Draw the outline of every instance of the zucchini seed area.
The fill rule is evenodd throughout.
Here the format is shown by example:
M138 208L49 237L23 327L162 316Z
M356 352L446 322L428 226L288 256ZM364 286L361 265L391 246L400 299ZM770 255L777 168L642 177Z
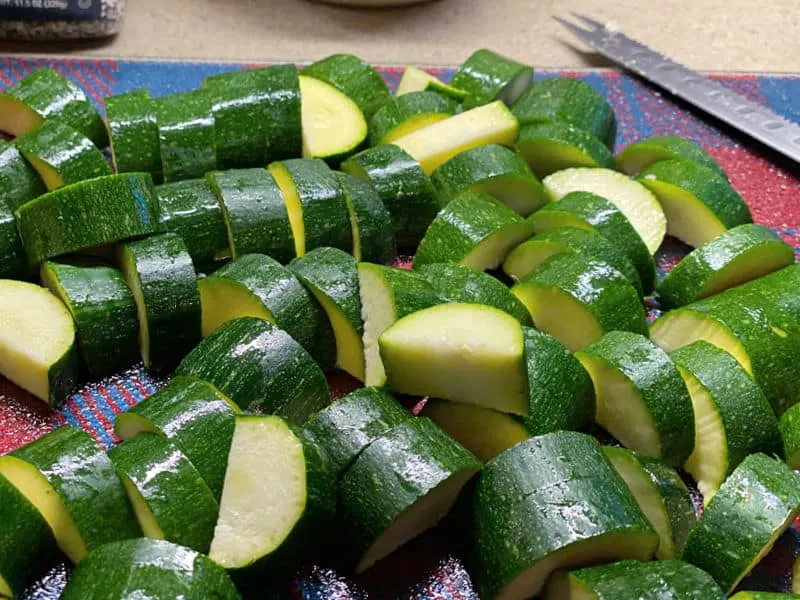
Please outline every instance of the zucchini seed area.
M219 277L209 277L197 281L200 294L202 317L202 336L205 337L214 333L225 323L233 319L243 317L253 317L262 319L274 324L275 320L272 314L255 294L251 293L242 283Z

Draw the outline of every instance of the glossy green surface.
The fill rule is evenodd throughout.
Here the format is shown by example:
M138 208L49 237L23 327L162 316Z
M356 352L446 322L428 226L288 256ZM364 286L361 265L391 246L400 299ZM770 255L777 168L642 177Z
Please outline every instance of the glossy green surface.
M30 272L25 253L20 237L13 211L2 201L0 201L0 277L19 279L25 279Z
M367 119L371 118L378 110L391 101L391 94L381 75L368 63L360 58L351 54L333 54L302 69L301 74L321 80L331 85L352 99L362 111Z
M408 121L425 116L431 117L437 115L445 117L453 115L458 107L458 102L454 99L434 91L417 91L398 96L380 108L369 120L369 142L371 146L379 145L384 139Z
M163 96L154 101L158 130L164 181L168 182L201 177L206 173L217 168L217 156L215 142L215 122L213 112L213 105L210 94L205 89Z
M162 181L162 169L158 126L153 102L147 89L142 88L130 92L105 98L106 119L114 163L118 172L149 172L156 181Z
M395 258L397 251L392 225L391 216L389 212L378 194L368 182L347 173L337 173L336 176L344 193L350 217L353 240L353 254L358 261L363 261L381 263L391 263Z
M631 144L616 155L615 160L618 169L630 175L635 175L652 164L662 160L679 159L695 163L713 170L727 179L727 175L717 161L698 145L691 141L677 136L654 136Z
M607 168L613 165L613 156L607 146L602 141L583 129L565 122L556 121L526 124L521 127L517 143L517 147L536 175L541 178L557 171L575 167L592 167Z
M46 189L41 179L35 170L26 162L16 146L0 139L0 202L5 204L11 213L22 205L44 193Z
M788 465L795 469L800 468L800 405L794 405L785 412L781 417L779 423L782 443L785 457Z
M469 56L452 78L451 86L467 92L467 97L464 102L464 108L468 109L488 103L499 98L510 104L514 102L521 91L510 89L521 85L517 80L521 80L522 90L531 81L533 74L533 68L522 64L487 49L479 49Z

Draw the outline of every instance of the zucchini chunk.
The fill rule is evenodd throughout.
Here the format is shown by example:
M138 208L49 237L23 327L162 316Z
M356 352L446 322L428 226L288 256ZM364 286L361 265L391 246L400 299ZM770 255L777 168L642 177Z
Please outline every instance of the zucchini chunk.
M466 91L467 95L463 105L467 109L486 104L494 100L500 100L509 105L513 104L523 92L531 83L533 76L533 68L522 64L487 49L479 49L469 56L454 75L451 83L453 87Z
M29 277L31 271L22 242L13 211L0 200L0 278L24 279Z
M800 405L794 405L785 412L781 417L779 423L780 430L783 447L783 456L785 456L787 464L794 469L800 468Z
M153 178L158 183L163 179L159 135L154 103L147 89L141 88L122 94L108 97L104 99L107 127L113 164L117 172L148 172Z
M217 169L217 156L215 140L215 123L211 95L205 90L196 90L159 97L154 100L158 129L163 173L165 182L202 177L205 173Z
M9 213L13 215L13 211L29 201L45 193L46 188L37 171L30 166L16 146L0 139L0 204L5 205Z
M371 117L369 124L369 142L372 147L382 144L389 144L403 136L450 117L455 113L459 105L457 101L442 94L432 91L419 91L401 95L384 106Z
M388 264L392 262L396 256L397 251L392 224L391 216L380 196L370 183L347 173L336 173L337 178L345 196L349 213L353 238L353 255L358 262L362 261Z
M367 119L371 118L378 110L391 101L391 94L381 75L367 62L352 54L333 54L302 69L302 76L314 78L324 82L334 87L354 101Z
M610 168L613 164L613 156L605 144L584 130L563 122L546 122L522 126L517 143L518 150L530 166L531 170L539 177L544 177L558 171L570 168Z
M719 175L727 179L727 176L719 163L697 144L689 140L675 136L654 136L631 144L617 154L615 158L616 166L619 170L629 175L634 176L656 162L667 160L678 159L690 162L712 169Z
M451 85L446 84L436 77L427 72L412 66L406 66L396 91L396 97L419 91L433 91L455 100L460 103L463 102L467 95L467 91L456 88Z

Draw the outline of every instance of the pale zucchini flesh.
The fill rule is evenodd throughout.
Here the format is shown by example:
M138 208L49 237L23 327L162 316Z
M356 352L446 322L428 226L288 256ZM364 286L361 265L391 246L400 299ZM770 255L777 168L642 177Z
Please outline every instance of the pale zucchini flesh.
M269 165L268 170L275 180L283 195L289 219L295 246L295 253L298 257L303 256L306 252L306 235L302 204L300 197L295 184L289 172L282 163L278 162Z
M366 386L383 386L386 382L386 373L380 354L378 339L385 330L395 322L396 314L392 296L385 281L380 277L379 273L369 268L359 268L359 281L361 290L362 312L362 319L364 323L363 345L365 361L365 376L364 381Z
M164 540L165 536L158 523L147 502L137 487L128 477L123 474L118 474L127 494L136 517L144 537L160 540Z
M198 281L202 311L202 333L203 337L211 335L225 323L233 319L243 317L254 317L262 319L274 324L276 319L261 300L241 283L222 278L205 278Z

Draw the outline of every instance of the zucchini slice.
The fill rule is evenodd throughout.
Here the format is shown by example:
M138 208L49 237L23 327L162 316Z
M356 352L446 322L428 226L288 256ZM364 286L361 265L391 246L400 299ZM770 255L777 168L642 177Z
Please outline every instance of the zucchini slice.
M382 144L389 144L403 136L445 119L455 114L459 103L454 99L433 91L420 91L402 94L384 106L373 115L369 122L369 142L372 147Z
M357 264L356 259L344 251L333 248L317 248L290 263L290 269L312 294L324 309L333 330L337 352L336 366L363 382L365 377L362 312Z
M139 322L139 347L145 366L156 370L167 371L175 366L201 339L201 305L194 266L181 237L173 233L166 233L121 245L118 250L118 259L122 272L135 299Z
M302 102L302 123L303 157L321 159L336 166L344 159L353 154L365 143L369 131L365 115L353 100L330 84L315 78L301 75L299 78Z
M330 403L330 394L324 373L303 348L285 332L260 319L249 317L242 317L226 323L213 334L202 341L180 364L176 370L175 375L193 375L212 384L242 409L281 415L301 425L312 414Z
M669 466L681 467L692 453L695 445L693 403L679 371L666 352L641 335L622 331L613 331L606 334L599 340L577 352L576 356L592 378L595 389L597 406L596 421L624 445L647 456L660 459Z
M24 204L44 193L46 188L37 171L32 168L24 158L16 146L0 139L0 204L4 204L11 213Z
M334 365L336 353L334 334L324 310L290 270L266 255L251 254L245 255L223 267L211 275L198 281L202 310L202 333L204 337L212 334L221 326L229 321L244 316L261 318L280 327L296 340L324 368Z
M304 432L324 450L328 465L328 470L339 479L361 452L377 439L386 434L389 430L411 418L411 414L386 391L380 388L367 387L358 389L312 416L304 426Z
M185 455L166 438L158 434L145 432L111 449L108 454L126 490L145 537L169 541L205 553L209 549L219 509L216 499L198 471Z
M26 279L30 274L30 269L20 236L14 212L0 199L0 278Z
M379 349L378 340L381 334L394 323L405 316L415 312L444 302L444 300L421 275L412 271L368 263L359 263L358 268L359 282L362 310L362 320L364 324L365 384L369 386L382 386L386 384L386 375Z
M549 200L542 185L519 154L512 149L495 144L489 144L468 150L455 156L436 169L432 175L432 180L439 191L445 198L451 199L467 190L488 193L525 218L537 210Z
M211 96L205 89L163 96L154 100L158 131L164 181L168 182L202 177L205 173L217 169L217 157L215 139L215 123Z
M449 262L462 264L479 271L496 268L502 263L511 250L534 233L531 224L501 202L486 193L468 191L461 194L442 208L432 222L419 245L413 263L415 269L426 264Z
M336 173L337 178L345 196L349 213L353 238L353 255L357 261L364 261L388 264L394 260L397 252L391 217L379 194L375 190L370 183L347 173Z
M571 168L610 168L613 164L613 156L605 144L584 130L564 122L549 122L525 125L521 127L517 144L518 150L538 177L544 177L555 172Z
M607 145L611 145L615 136L616 122L614 113L606 98L602 94L585 82L571 77L554 77L533 82L513 105L512 112L522 125L556 122L565 123L587 132Z
M455 115L445 120L397 139L394 143L420 163L424 172L429 175L440 166L458 154L472 148L489 144L499 144L511 146L516 142L520 125L502 101L496 101Z
M240 600L240 596L229 576L222 567L202 554L165 541L142 538L107 545L93 552L77 566L70 576L62 596L62 600L97 600L113 598L185 598L189 600L212 597L216 600Z
M302 75L320 80L334 87L354 101L367 119L371 118L378 110L391 101L391 94L381 75L368 63L360 58L351 54L333 54L302 69Z
M38 510L52 529L58 545L71 561L78 563L90 551L109 542L138 537L141 532L125 491L108 456L92 437L84 431L70 426L63 426L10 454L0 457L0 474L13 484Z
M696 525L689 535L681 558L708 572L727 593L731 593L741 580L769 551L777 539L790 525L800 510L800 475L781 462L762 454L754 454L747 457L733 472L706 506Z
M223 481L234 428L234 418L239 408L229 399L210 384L194 377L175 377L163 388L126 412L117 416L114 426L114 433L123 440L132 440L141 433L160 433L166 437L189 459L217 499L221 497Z
M647 334L647 323L643 307L636 289L624 275L606 263L575 254L567 253L550 257L534 271L512 287L512 293L525 304L537 328L551 335L571 350L577 350L599 339L605 332L617 330Z
M634 143L628 146L615 156L616 168L625 173L634 176L656 162L667 160L678 159L690 162L712 169L719 175L727 179L727 176L719 163L697 144L689 140L675 136L654 136Z
M47 290L34 284L11 280L0 280L0 374L53 407L64 400L78 382L79 364L75 341L75 324L67 308Z
M450 303L424 309L404 317L383 332L379 338L380 353L386 370L388 387L399 393L434 397L491 408L524 416L528 414L527 384L523 354L523 337L520 323L508 314L492 307L473 304Z
M749 455L757 452L780 453L780 436L778 422L762 390L733 357L725 351L705 341L698 341L670 353L671 358L675 362L691 396L695 418L695 449L684 467L697 483L706 503L720 487L727 476Z
M800 405L796 404L787 410L780 418L779 425L783 447L783 456L785 456L787 464L794 469L800 468Z
M426 418L410 418L392 428L366 447L346 471L340 482L338 506L348 534L359 555L355 572L362 572L406 543L437 524L450 510L464 485L483 466L476 458Z
M666 214L667 233L693 247L698 247L715 238L730 228L747 223L752 223L752 216L746 203L725 178L711 169L683 160L668 160L658 162L641 171L635 179L654 193Z
M627 256L638 272L644 293L648 294L654 290L656 279L656 271L654 259L638 232L615 204L604 198L588 192L570 192L555 202L544 206L529 218L536 234L541 234L558 227L575 227L597 232L608 241L617 245Z
M118 172L149 172L155 181L159 181L163 178L158 127L154 103L147 89L142 88L127 93L105 98L106 120L113 163Z
M726 231L685 256L666 276L657 288L661 304L666 307L679 307L773 272L794 263L794 250L769 228L756 224L743 224Z
M643 513L659 536L660 540L656 555L658 559L670 559L680 555L688 535L696 521L694 506L689 491L676 470L657 460L644 456L623 448L607 446L603 448L607 457L625 482Z
M443 204L429 177L423 172L420 164L405 152L395 145L383 145L363 151L344 162L341 166L343 171L369 182L378 194L391 216L392 226L397 243L403 249L415 249L430 224Z
M105 147L107 140L106 129L99 113L81 89L65 77L48 68L39 68L28 74L21 80L4 91L0 96L0 130L4 131L18 137L39 126L45 120L62 122L81 132L99 147Z
M500 100L509 105L515 102L524 91L531 83L533 76L533 68L500 55L488 49L479 49L469 56L454 75L451 84L455 88L468 92L463 106L467 109L486 104L494 100Z
M489 462L478 480L472 505L471 546L475 580L481 597L508 600L522 600L540 594L549 576L556 570L622 559L649 560L658 544L658 537L644 517L623 481L611 466L595 440L584 434L560 431L523 441Z
M444 83L441 80L427 72L412 66L406 66L396 91L396 97L419 91L431 91L436 92L453 99L460 103L466 98L467 92Z
M78 344L78 351L89 376L96 379L127 369L138 361L138 338L139 326L134 298L120 271L113 267L101 265L76 266L47 261L41 265L41 282L65 304L74 319Z
M19 208L16 212L16 218L21 238L31 265L37 265L47 259L154 233L159 228L158 209L151 177L145 173L112 175L76 183L45 194Z
M281 189L273 176L265 168L254 168L212 173L207 173L206 178L214 191L221 209L229 241L230 255L234 260L243 254L256 253L264 253L285 264L295 256L295 245L287 207Z

